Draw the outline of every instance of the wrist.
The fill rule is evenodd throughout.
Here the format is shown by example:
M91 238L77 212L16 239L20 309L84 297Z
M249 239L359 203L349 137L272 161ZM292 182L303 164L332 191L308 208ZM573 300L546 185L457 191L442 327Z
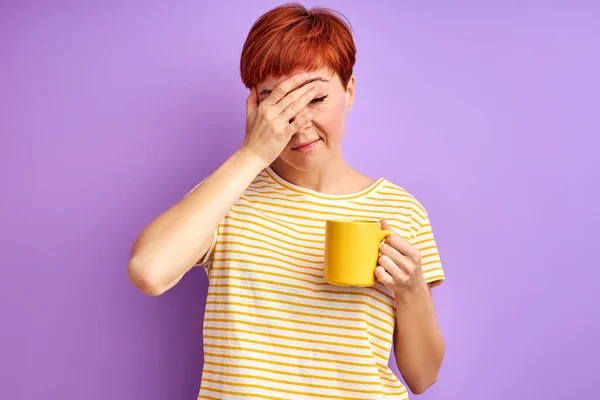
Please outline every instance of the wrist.
M429 288L428 284L422 275L418 277L417 276L415 284L408 289L397 291L395 294L396 303L405 305L421 301L423 298L428 297L429 293Z
M241 163L243 167L248 168L257 174L264 169L270 165L270 164L250 150L242 147L234 153L234 157Z

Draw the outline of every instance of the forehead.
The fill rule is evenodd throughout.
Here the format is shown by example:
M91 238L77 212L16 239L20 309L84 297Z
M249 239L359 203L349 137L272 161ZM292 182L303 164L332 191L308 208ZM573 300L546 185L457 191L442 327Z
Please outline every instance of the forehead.
M328 67L322 67L318 69L313 71L308 72L307 82L313 80L316 78L321 78L334 82L332 81L338 77L334 70ZM268 75L263 81L259 82L257 86L260 89L272 89L282 82L294 75L295 73L299 73L304 71L298 71L294 73L287 75L277 77L272 75Z

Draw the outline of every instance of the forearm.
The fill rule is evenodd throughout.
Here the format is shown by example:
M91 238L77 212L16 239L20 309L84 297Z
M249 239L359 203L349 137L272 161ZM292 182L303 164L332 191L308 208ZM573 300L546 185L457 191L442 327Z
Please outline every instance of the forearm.
M233 204L266 165L261 160L243 151L238 151L227 160L196 189L149 224L140 235L133 246L129 268L129 274L132 280L141 290L150 294L160 294L175 280L190 269L204 254L210 246L214 231Z
M436 381L445 354L444 343L439 327L430 290L426 283L424 279L417 289L396 296L396 312L395 353L398 367L405 381L413 393L422 393Z

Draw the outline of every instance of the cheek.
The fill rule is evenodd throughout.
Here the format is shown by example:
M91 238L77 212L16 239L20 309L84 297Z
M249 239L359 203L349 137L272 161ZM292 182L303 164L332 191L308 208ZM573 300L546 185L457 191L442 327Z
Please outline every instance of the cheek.
M341 137L344 131L345 119L345 113L343 113L343 108L322 108L316 107L318 111L317 115L313 119L313 124L320 130L327 135L327 137L331 139Z

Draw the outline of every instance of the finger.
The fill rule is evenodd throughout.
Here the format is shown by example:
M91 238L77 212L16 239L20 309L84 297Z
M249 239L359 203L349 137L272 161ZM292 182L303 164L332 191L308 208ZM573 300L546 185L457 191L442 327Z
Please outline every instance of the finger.
M418 249L413 246L410 242L401 236L397 234L392 234L385 239L385 243L392 247L405 257L409 257L412 261L416 262L420 262L421 255ZM382 229L384 225L389 227L385 221L382 221Z
M300 96L298 99L290 103L288 107L282 112L278 118L279 120L288 121L293 118L309 104L317 95L320 89L317 83L317 85L313 87Z
M393 279L386 271L382 266L377 266L375 270L375 275L377 279L377 281L381 283L386 286L392 286L394 282Z
M309 93L307 98L309 99L307 104L315 98L319 91L318 88L315 93L311 95L309 92L318 86L319 82L311 82L287 94L280 102L276 104L273 108L278 115L280 114L295 102L297 102L302 99L303 96ZM295 107L300 107L300 104L296 104Z
M251 115L258 107L259 104L258 99L256 87L253 86L249 95L247 99L246 106L246 112L247 116Z
M262 102L267 106L274 106L291 91L303 85L308 77L308 73L300 73L292 76L278 84L272 91Z
M316 114L316 110L308 107L305 107L296 117L293 122L286 127L285 130L286 135L290 137L299 130L307 124L313 119Z
M382 255L389 257L396 266L402 269L405 273L410 274L411 270L410 265L414 263L407 257L403 255L398 251L388 244L385 243L380 246L380 251Z
M379 256L378 264L385 269L385 270L394 280L399 281L405 281L405 277L408 275L399 267L386 255Z
M384 230L391 230L390 226L388 224L385 220L382 219L380 222L381 224L381 229Z

